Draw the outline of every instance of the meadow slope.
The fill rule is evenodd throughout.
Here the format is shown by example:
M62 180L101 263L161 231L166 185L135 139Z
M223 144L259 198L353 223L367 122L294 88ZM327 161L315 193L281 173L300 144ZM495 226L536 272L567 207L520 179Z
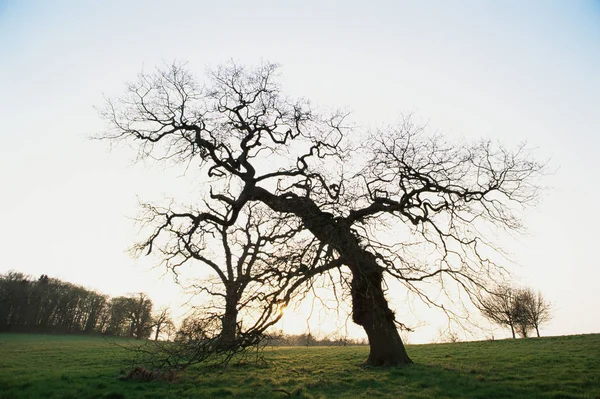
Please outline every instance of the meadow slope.
M100 337L0 334L0 398L113 398L282 398L291 397L310 398L600 398L600 334L526 339L408 346L408 352L417 364L400 368L362 368L359 364L367 357L368 347L302 347L268 348L264 352L267 365L233 365L223 372L210 372L200 369L182 375L174 383L123 381L117 377L127 368L125 351Z

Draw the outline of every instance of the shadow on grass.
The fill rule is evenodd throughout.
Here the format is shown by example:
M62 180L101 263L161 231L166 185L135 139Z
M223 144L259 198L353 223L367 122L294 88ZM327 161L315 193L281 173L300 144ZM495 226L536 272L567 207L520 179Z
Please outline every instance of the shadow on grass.
M391 387L392 392L403 396L412 397L477 398L531 398L540 393L527 387L516 385L514 381L499 379L492 371L479 369L477 367L457 369L448 366L438 365L415 364L407 367L391 369L385 371L381 370L377 372L387 374L387 385Z
M523 398L540 397L540 392L533 387L519 386L519 381L505 381L494 376L492 372L487 372L473 368L459 370L440 365L417 364L398 368L367 368L355 370L348 369L333 373L329 372L323 373L315 372L300 381L296 379L282 379L279 388L295 396L310 398L369 398L374 397L401 398ZM282 397L287 396L283 393L272 397ZM552 395L541 395L541 397L555 397Z

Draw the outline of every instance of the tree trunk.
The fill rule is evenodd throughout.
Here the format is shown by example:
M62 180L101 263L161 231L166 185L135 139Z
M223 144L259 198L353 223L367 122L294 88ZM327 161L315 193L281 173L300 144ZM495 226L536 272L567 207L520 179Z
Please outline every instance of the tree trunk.
M535 327L538 339L540 337L539 328L537 324L536 323Z
M222 319L222 330L220 340L220 346L227 348L233 345L236 339L237 321L238 310L237 307L238 303L234 292L227 292L225 312Z
M352 230L351 224L340 218L334 218L332 214L322 211L310 198L294 196L280 196L274 195L259 187L253 186L247 186L251 199L261 201L274 210L280 212L293 213L301 218L305 227L311 231L316 238L334 248L340 253L343 263L349 267L353 275L351 293L353 300L353 321L364 328L369 339L370 351L366 364L371 365L400 365L413 363L408 356L396 327L394 313L390 310L382 289L383 275L382 269L377 263L375 256L363 248Z
M515 331L513 324L510 324L512 336L513 340L514 339L516 338Z
M156 324L156 329L155 336L154 340L157 341L158 339L161 328L161 324L163 324L159 322L159 323Z
M390 310L382 288L383 274L372 255L363 252L364 258L351 267L353 274L351 293L353 302L353 321L364 328L369 340L370 354L365 364L376 366L391 366L408 364L413 363L406 351L396 326L394 313Z

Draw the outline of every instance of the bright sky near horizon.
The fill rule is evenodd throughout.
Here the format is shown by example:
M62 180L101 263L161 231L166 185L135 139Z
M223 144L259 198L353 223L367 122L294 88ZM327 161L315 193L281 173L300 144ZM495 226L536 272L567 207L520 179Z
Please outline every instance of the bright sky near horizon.
M600 333L598 286L600 282L600 263L597 252L600 218L595 202L600 196L600 1L367 1L115 1L58 1L0 0L0 218L0 274L12 269L36 276L44 273L112 295L146 291L157 305L185 301L170 275L149 267L158 260L133 260L126 251L136 239L137 198L154 200L168 191L173 177L153 165L133 164L135 153L123 147L110 151L104 143L87 139L106 128L93 106L102 107L103 95L116 96L139 72L173 60L186 61L201 79L204 69L233 59L245 65L266 60L280 64L283 88L288 95L306 97L319 106L352 110L354 120L368 127L392 124L409 111L419 120L452 138L491 138L510 146L526 140L541 160L549 159L551 173L541 184L548 186L538 206L525 212L526 232L507 246L515 264L508 266L521 284L541 291L554 305L554 319L541 329L544 335ZM425 309L410 317L425 324L409 336L410 343L434 341L446 319ZM298 333L306 327L302 317L291 315L283 319L287 330ZM403 316L407 307L393 295L392 308ZM495 329L495 337L507 336L507 330ZM318 320L310 327L319 330Z

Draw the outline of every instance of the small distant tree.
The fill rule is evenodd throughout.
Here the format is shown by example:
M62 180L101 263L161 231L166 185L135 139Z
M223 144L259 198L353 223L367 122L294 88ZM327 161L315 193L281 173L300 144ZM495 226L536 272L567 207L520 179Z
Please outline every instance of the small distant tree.
M131 330L128 331L126 325L128 313L128 297L120 296L111 299L108 305L107 313L108 317L106 324L105 334L112 336L124 336L131 332Z
M518 299L519 305L521 307L521 311L525 317L529 326L535 330L538 338L540 337L539 328L540 324L548 322L551 318L552 307L549 301L547 301L539 291L537 293L528 288L520 291Z
M307 333L302 335L304 343L306 346L310 346L314 345L316 341L315 340L314 336L312 335L310 331Z
M109 304L109 318L108 325L105 332L107 335L136 337L136 339L149 338L153 327L152 310L153 302L143 293L127 296L113 297Z
M532 325L528 316L527 311L524 304L523 297L523 290L519 289L514 293L513 304L514 308L513 311L515 323L515 327L518 334L523 338L529 338L529 333L532 329Z
M494 323L511 328L512 337L515 338L517 333L524 338L528 338L530 330L535 329L538 337L540 336L539 331L539 325L550 320L551 316L551 307L549 302L545 300L540 292L536 293L531 288L514 288L503 286L488 296L481 299L480 303L482 312L484 316Z
M139 293L128 298L128 317L131 324L130 331L130 335L135 337L137 339L147 338L150 336L152 328L152 312L153 302L143 293Z
M502 286L488 296L484 297L480 300L480 309L483 315L492 322L502 326L509 327L511 330L512 338L516 338L516 333L518 325L518 321L523 318L519 313L520 309L517 308L516 294L515 289L506 286Z
M164 307L159 309L158 313L154 315L153 320L154 336L154 340L157 341L159 336L161 332L168 331L174 327L174 324L171 318L170 311L169 307Z

